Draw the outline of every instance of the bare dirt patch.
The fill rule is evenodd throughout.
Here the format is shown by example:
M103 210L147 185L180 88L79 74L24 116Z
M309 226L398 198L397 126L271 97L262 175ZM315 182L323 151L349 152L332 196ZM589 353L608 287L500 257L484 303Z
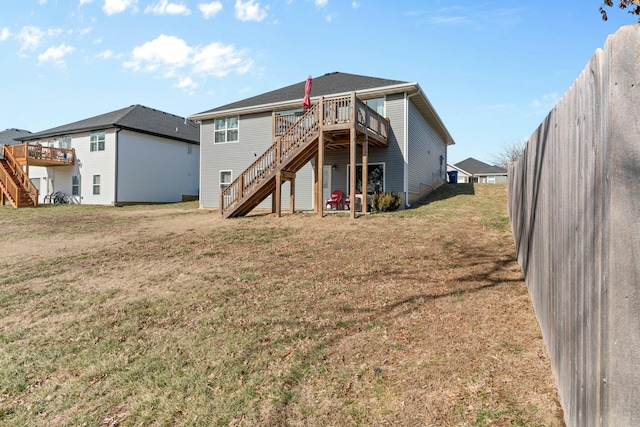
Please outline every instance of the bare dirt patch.
M195 204L154 207L105 208L71 207L15 211L0 208L0 379L0 423L10 425L428 425L438 426L481 425L562 426L562 416L547 354L516 259L506 217L506 187L461 185L442 188L424 205L406 211L362 217L353 222L345 215L298 214L290 216L255 215L235 220L220 220L216 213L197 209Z

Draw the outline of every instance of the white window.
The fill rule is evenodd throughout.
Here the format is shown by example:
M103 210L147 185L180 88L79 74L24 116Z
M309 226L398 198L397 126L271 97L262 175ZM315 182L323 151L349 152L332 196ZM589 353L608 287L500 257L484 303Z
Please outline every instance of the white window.
M99 195L100 193L100 175L93 175L93 194L95 195Z
M384 113L385 99L384 97L380 98L376 98L367 100L365 102L368 107L375 111L383 117L384 117Z
M90 150L91 152L96 151L104 151L105 149L105 132L98 132L90 135Z
M384 171L385 167L384 163L372 164L368 164L367 193L380 192L384 192L385 190ZM362 164L356 166L356 191L362 191ZM349 178L350 180L350 165L347 165L347 179L346 188L349 189L350 185Z
M80 194L80 177L78 176L72 176L72 195L76 196Z
M71 148L71 136L65 136L63 137L57 138L57 146L58 148L69 149Z
M220 171L220 178L219 185L221 189L223 189L227 187L231 184L232 180L232 171L227 170L225 171Z
M496 182L496 177L494 176L488 176L487 179L487 183L491 184L495 184Z
M234 117L215 119L214 132L214 143L236 142L240 139L238 137L238 132L239 116Z

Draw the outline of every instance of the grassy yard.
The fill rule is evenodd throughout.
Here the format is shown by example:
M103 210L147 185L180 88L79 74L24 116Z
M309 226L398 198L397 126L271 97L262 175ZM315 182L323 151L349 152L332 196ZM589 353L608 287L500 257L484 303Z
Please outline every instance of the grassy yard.
M87 206L46 206L36 209L0 209L0 425L15 426L300 426L384 425L429 426L563 426L549 361L515 254L507 217L505 186L460 184L441 187L424 204L405 211L364 216L352 222L345 213L321 218L307 213L288 216L254 215L236 220L221 220L215 212L200 210L192 203L118 208Z

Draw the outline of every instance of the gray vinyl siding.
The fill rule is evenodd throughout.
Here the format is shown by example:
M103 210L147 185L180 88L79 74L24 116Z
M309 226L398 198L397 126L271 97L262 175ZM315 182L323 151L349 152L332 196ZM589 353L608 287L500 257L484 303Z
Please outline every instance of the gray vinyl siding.
M239 137L237 142L214 144L214 120L204 121L201 127L201 158L200 207L205 208L217 208L219 203L220 186L219 177L221 170L231 171L233 181L263 153L272 145L272 113L262 113L252 115L240 116L238 128ZM313 175L311 167L307 165L298 171L296 179L296 196L295 203L297 209L312 209L313 187ZM282 209L289 208L290 183L285 182L282 187ZM262 208L271 208L271 197L269 197L257 207Z
M386 97L386 115L390 121L390 126L389 147L382 149L374 149L370 150L369 162L374 163L385 162L385 191L391 191L401 193L405 191L404 185L405 145L405 94L399 94Z
M408 188L410 200L418 198L426 192L431 187L437 187L445 180L446 168L446 144L431 127L420 113L412 102L409 102L409 125L408 138L409 142L408 146L409 150L408 157L409 161L408 176Z

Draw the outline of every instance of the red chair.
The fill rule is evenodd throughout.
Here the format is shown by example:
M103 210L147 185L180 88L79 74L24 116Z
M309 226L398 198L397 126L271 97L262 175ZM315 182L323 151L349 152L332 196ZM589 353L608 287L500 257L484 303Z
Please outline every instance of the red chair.
M341 190L335 190L331 193L331 197L325 199L325 205L328 209L330 208L336 210L342 210L343 201L342 196L343 198L343 194Z
M350 204L351 200L350 199L350 194L343 202L344 208L345 210L349 210L350 208ZM358 190L356 190L356 195L358 195L362 193ZM357 207L357 204L356 205Z

